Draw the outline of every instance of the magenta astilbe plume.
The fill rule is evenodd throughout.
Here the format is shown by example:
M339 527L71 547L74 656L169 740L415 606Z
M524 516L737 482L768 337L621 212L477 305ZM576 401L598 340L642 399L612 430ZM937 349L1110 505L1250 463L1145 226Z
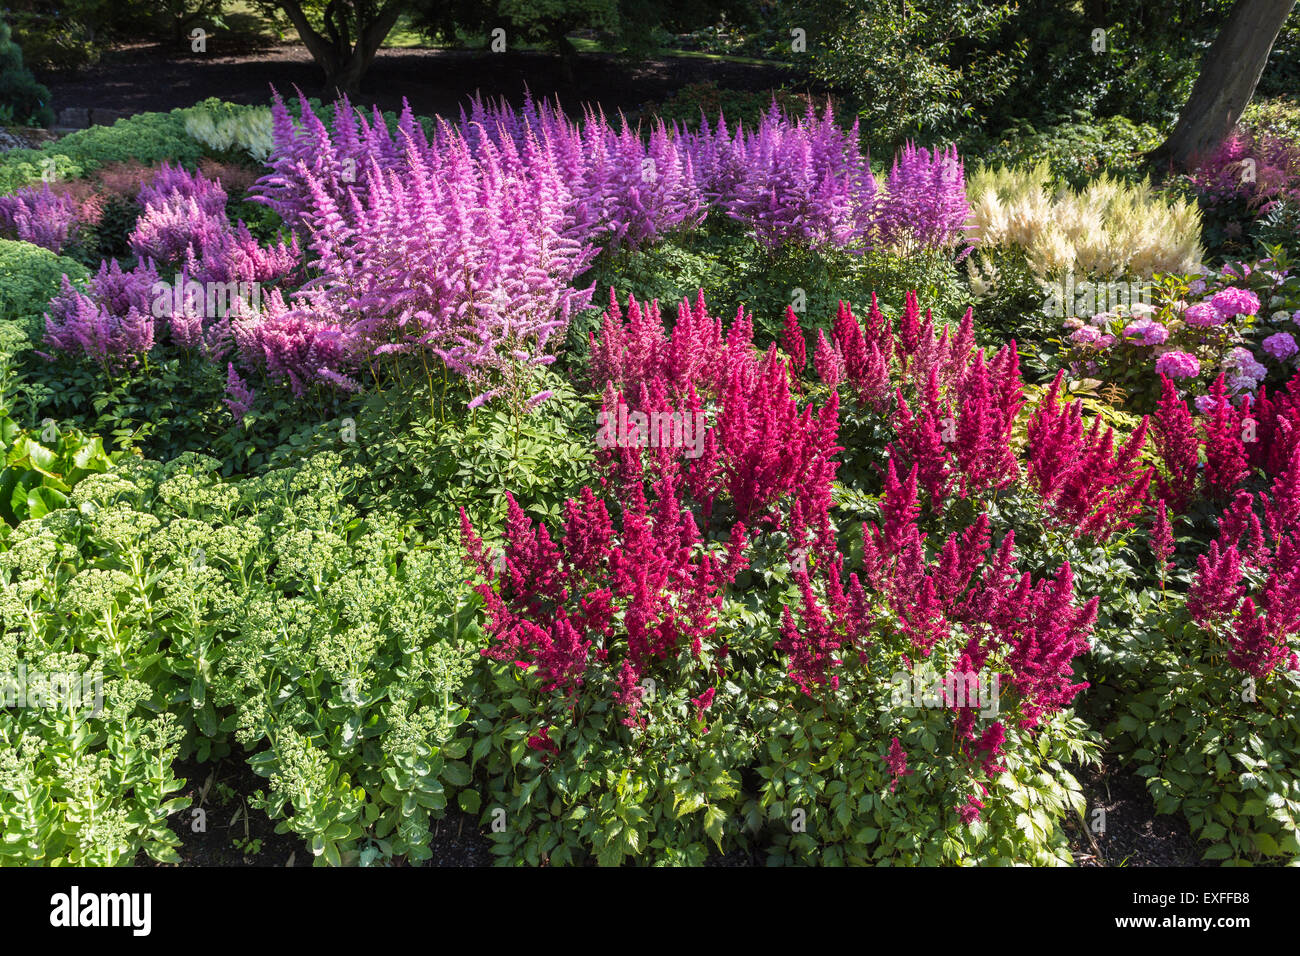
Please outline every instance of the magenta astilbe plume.
M824 331L819 329L814 354L814 367L821 381L833 388L843 380L845 375L845 362L837 344L833 346L827 338Z
M1224 375L1220 374L1210 388L1211 410L1205 421L1205 445L1206 461L1203 479L1206 495L1216 501L1227 501L1249 472L1242 436L1242 412L1229 402L1225 386Z
M230 283L277 283L287 278L298 269L301 254L296 237L268 246L263 246L253 237L244 222L231 229L227 228L201 238L196 257L193 246L189 247L187 254L187 266L190 273L200 282Z
M1081 401L1061 405L1059 397L1064 375L1061 370L1029 423L1027 434L1028 473L1032 482L1047 503L1048 511L1059 524L1076 528L1082 534L1100 541L1125 528L1132 527L1145 502L1154 469L1142 465L1140 458L1149 426L1147 417L1118 451L1113 448L1113 431L1109 426L1102 432L1100 417L1095 418L1090 429L1084 433Z
M1185 401L1179 397L1173 381L1167 377L1161 376L1162 393L1154 419L1153 434L1156 449L1163 465L1156 478L1161 497L1166 501L1174 514L1184 514L1194 498L1198 478L1201 443L1192 415Z
M1214 205L1233 199L1246 201L1257 213L1266 212L1282 199L1300 200L1300 149L1293 140L1278 136L1266 135L1258 138L1238 128L1229 135L1212 154L1204 158L1192 172L1189 178L1204 202ZM1251 175L1244 175L1248 163Z
M1230 665L1258 680L1262 680L1278 666L1292 656L1284 635L1279 642L1267 617L1257 612L1254 601L1248 596L1243 602L1228 639L1229 648L1226 657Z
M1001 630L997 638L1009 647L1007 660L1012 669L1012 686L1025 697L1021 709L1028 725L1033 726L1042 717L1069 705L1077 693L1089 685L1085 683L1072 683L1072 659L1089 649L1088 635L1096 619L1099 598L1094 597L1081 607L1075 607L1072 571L1068 562L1062 567L1055 581L1042 581L1025 600L1014 624Z
M1253 467L1261 468L1266 476L1275 477L1288 468L1295 450L1300 444L1300 373L1296 373L1284 391L1269 392L1267 388L1261 387L1258 395L1250 406L1249 417L1255 422L1257 441L1248 443L1246 449L1249 462Z
M891 741L890 747L885 759L887 766L892 778L889 791L894 792L901 777L913 775L914 771L908 769L907 760L907 753L902 749L899 739L896 735Z
M1157 564L1162 580L1171 566L1171 559L1175 550L1175 546L1169 519L1168 511L1165 500L1161 498L1157 503L1155 519L1151 534L1151 545L1152 551L1157 560Z
M1193 620L1202 627L1208 627L1215 621L1234 612L1245 591L1245 587L1241 584L1242 568L1241 556L1236 547L1230 544L1221 550L1217 540L1211 542L1208 553L1197 557L1198 574L1188 592L1187 609Z
M624 724L644 727L640 685L645 673L683 648L698 658L712 638L722 591L737 570L700 551L701 538L690 513L678 504L674 475L669 472L654 485L655 501L649 501L638 484L632 489L623 511L621 533L616 532L603 503L587 489L579 500L567 502L564 535L556 544L543 525L533 525L511 496L500 573L462 510L462 530L468 553L482 578L476 589L484 600L490 623L489 645L482 653L498 660L512 662L537 674L542 694L557 691L571 698L585 682L592 666L604 670L614 687L613 698L625 711Z

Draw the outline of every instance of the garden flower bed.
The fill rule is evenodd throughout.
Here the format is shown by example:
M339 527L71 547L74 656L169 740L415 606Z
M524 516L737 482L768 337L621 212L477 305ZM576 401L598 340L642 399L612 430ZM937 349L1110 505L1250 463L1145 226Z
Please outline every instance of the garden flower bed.
M1109 859L1098 767L1141 786L1178 838L1163 860L1280 864L1300 861L1300 348L1300 281L1287 251L1205 267L1200 205L1101 178L1081 190L1048 190L1045 168L968 174L958 148L908 145L877 158L831 109L638 125L544 100L468 101L457 120L276 97L265 109L209 103L78 134L0 161L0 275L0 453L0 692L38 701L0 711L2 860L16 864L204 861L186 827L214 805L241 809L233 850L335 866L446 862L443 851L520 865L741 862L894 865L1069 864ZM1137 299L1049 315L1052 286L1067 277L1149 291ZM1283 196L1287 156L1260 143L1277 174L1260 196ZM1228 188L1208 172L1195 183L1216 198Z

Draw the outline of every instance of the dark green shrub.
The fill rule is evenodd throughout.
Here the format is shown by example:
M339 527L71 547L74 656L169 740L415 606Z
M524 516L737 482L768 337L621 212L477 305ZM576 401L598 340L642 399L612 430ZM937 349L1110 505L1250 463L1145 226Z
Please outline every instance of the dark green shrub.
M24 66L22 51L13 39L9 25L4 19L0 18L0 114L4 114L8 122L21 125L35 125L48 126L54 123L55 116L50 104L51 96L49 89L38 83L30 71Z

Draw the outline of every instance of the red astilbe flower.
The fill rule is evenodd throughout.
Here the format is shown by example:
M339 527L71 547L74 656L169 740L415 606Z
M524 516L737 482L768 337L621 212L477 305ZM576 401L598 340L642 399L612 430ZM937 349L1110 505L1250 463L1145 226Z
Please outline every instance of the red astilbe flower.
M1296 373L1288 384L1286 391L1269 392L1262 385L1257 397L1246 413L1256 424L1256 441L1244 443L1250 466L1262 469L1267 476L1274 477L1286 469L1300 441L1300 373Z
M1185 513L1194 498L1198 474L1201 443L1190 411L1185 401L1179 398L1173 380L1161 375L1162 394L1154 417L1153 434L1156 449L1163 466L1156 479L1160 495L1175 515Z
M1212 400L1211 411L1204 424L1206 461L1203 477L1203 486L1207 497L1217 501L1228 501L1236 489L1250 473L1242 440L1242 412L1229 402L1222 372L1211 387L1209 393Z
M1209 628L1216 620L1234 613L1246 589L1241 583L1242 567L1241 556L1236 547L1230 544L1221 549L1218 540L1211 542L1208 553L1197 557L1198 572L1188 592L1186 606L1191 617L1200 627Z
M723 592L743 563L745 529L736 524L725 561L704 548L695 520L678 499L679 472L670 465L651 483L652 499L640 480L627 485L619 533L603 502L588 489L565 505L564 532L557 545L544 525L534 525L510 495L500 571L462 511L462 530L467 552L482 579L475 589L483 598L489 619L487 657L514 663L538 675L541 693L559 692L571 699L585 683L593 666L605 673L628 726L641 726L641 680L657 661L671 659L682 647L698 658L714 630Z
M1157 560L1157 565L1162 582L1167 572L1172 566L1171 559L1174 553L1175 545L1168 516L1168 512L1165 500L1161 498L1157 504L1156 513L1150 541L1152 551Z
M1263 528L1255 511L1256 497L1248 491L1238 490L1230 507L1223 512L1218 521L1220 542L1235 545L1249 564L1262 569L1272 560L1264 538ZM1268 498L1264 496L1266 510L1268 506Z
M549 736L549 728L543 727L536 734L532 735L528 738L526 743L529 748L549 754L553 754L558 753L558 746Z
M1150 424L1146 417L1117 453L1113 447L1113 429L1101 430L1101 417L1096 417L1085 435L1080 400L1063 406L1057 402L1064 374L1061 370L1029 423L1027 437L1028 471L1035 488L1042 495L1054 520L1062 525L1077 528L1080 534L1102 541L1121 529L1132 527L1145 502L1154 469L1142 466L1140 458Z
M781 636L776 645L778 651L788 656L788 674L802 693L813 697L818 688L836 689L840 685L837 670L844 664L843 651L856 647L860 654L866 647L870 631L869 610L865 594L856 574L849 574L847 589L843 585L843 559L837 554L833 561L823 567L825 601L818 600L812 585L812 576L806 571L797 571L795 575L801 594L797 620L788 606L783 609Z
M907 760L907 752L902 748L898 736L893 736L885 761L892 778L890 785L890 793L895 792L899 780L903 777L913 775L914 771L908 769Z
M992 367L985 364L983 350L977 353L958 389L958 413L954 450L961 476L960 496L1004 488L1019 477L1020 469L1010 443L1017 415L1023 403L1013 343L1000 352Z
M1282 538L1274 565L1260 595L1259 605L1262 611L1267 614L1274 636L1283 642L1300 629L1300 548L1292 537Z
M1229 647L1226 658L1230 665L1257 680L1262 680L1291 655L1284 635L1279 642L1266 615L1257 613L1254 601L1248 597L1243 600L1240 613L1234 622L1232 631L1228 638Z
M965 804L961 804L954 808L962 822L968 826L978 821L985 806L974 794L969 794Z
M845 363L838 345L832 345L825 335L824 331L819 329L814 354L814 367L821 381L830 387L835 388L845 377L844 367Z
M805 581L800 581L804 603L800 618L801 626L797 626L789 608L784 608L781 627L781 637L776 644L777 650L789 657L788 674L805 695L814 696L814 688L825 686L835 689L839 687L839 676L831 672L842 663L835 655L841 645L821 606L812 595Z
M840 302L829 341L819 329L819 360L815 363L822 380L833 386L844 380L851 384L859 402L881 413L887 411L893 391L890 381L890 363L893 352L892 328L883 322L873 292L871 312L865 332L848 303Z
M781 343L782 349L789 358L792 371L797 376L802 375L807 363L806 342L803 330L792 306L787 306L782 339Z
M1040 718L1069 705L1078 691L1087 687L1088 683L1071 683L1073 658L1089 650L1088 635L1096 619L1099 598L1094 597L1081 607L1075 607L1072 569L1067 561L1061 568L1055 581L1043 581L1029 591L1027 572L1011 600L1020 607L1013 622L1004 621L997 634L998 640L1009 648L1007 660L1012 669L1011 684L1023 696L1021 709L1026 726L1034 726Z
M992 779L997 775L1006 771L1006 767L998 764L998 758L1003 755L1006 735L1004 725L999 721L993 721L970 749L980 762L982 770L987 778Z
M937 372L931 375L929 387L914 413L900 388L896 393L893 423L898 438L888 448L891 460L897 458L903 467L917 466L921 487L926 491L931 508L936 512L940 512L954 485L953 469L943 437L951 433L956 424L947 407L939 403Z
M604 314L600 336L590 335L592 385L600 391L610 384L628 394L636 394L640 386L661 379L671 398L678 399L692 387L712 395L721 388L731 362L752 363L752 324L740 309L725 338L721 320L709 315L702 290L698 291L694 304L684 298L679 305L677 321L671 333L666 332L657 301L644 305L630 295L625 322L611 286L609 308Z
M1297 443L1286 462L1276 470L1276 476L1271 489L1272 493L1271 498L1265 498L1265 510L1270 526L1276 534L1283 529L1293 530L1300 526L1300 443Z
M696 721L703 723L705 712L711 707L715 697L716 691L716 687L709 687L701 695L690 699L696 710Z

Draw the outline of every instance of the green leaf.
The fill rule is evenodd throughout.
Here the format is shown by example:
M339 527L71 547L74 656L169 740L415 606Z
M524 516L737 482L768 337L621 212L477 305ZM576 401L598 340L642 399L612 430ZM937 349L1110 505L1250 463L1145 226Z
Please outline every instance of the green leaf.
M723 826L726 818L725 812L716 806L709 806L705 812L704 825L705 833L714 841L721 853L722 845Z

